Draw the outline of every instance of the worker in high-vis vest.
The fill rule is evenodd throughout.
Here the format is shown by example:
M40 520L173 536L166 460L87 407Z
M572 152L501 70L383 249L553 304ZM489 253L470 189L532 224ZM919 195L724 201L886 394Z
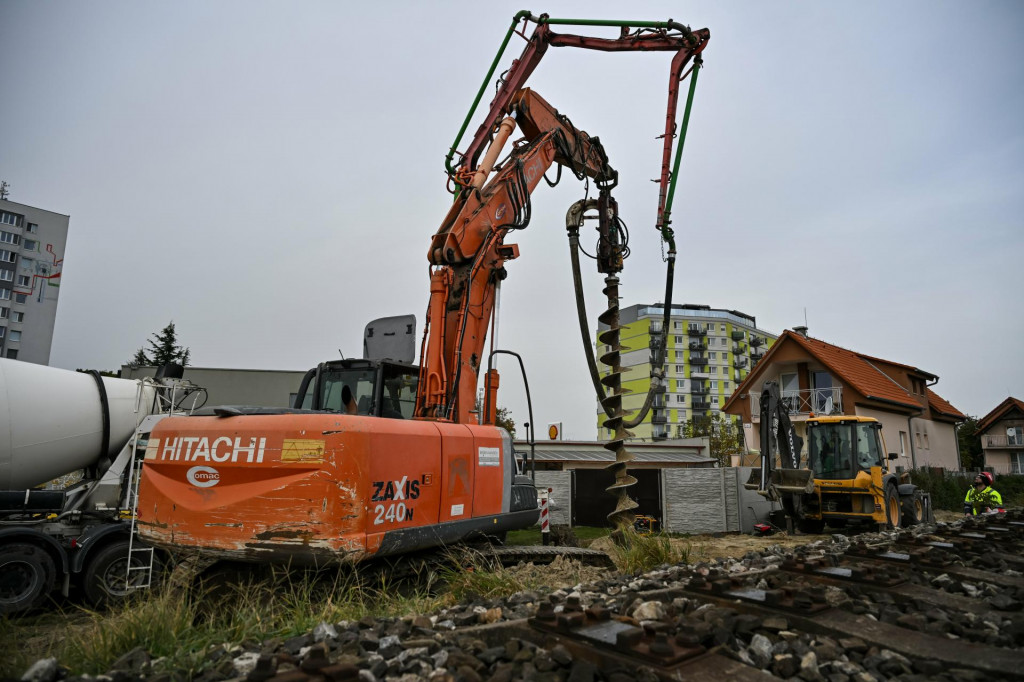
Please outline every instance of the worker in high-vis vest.
M999 492L992 488L993 478L989 472L981 472L975 478L972 486L967 492L964 502L964 515L975 515L994 511L1004 506Z

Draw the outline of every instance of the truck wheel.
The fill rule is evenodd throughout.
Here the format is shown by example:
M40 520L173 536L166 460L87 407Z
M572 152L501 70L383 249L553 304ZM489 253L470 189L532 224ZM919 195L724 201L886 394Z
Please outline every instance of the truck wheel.
M902 512L900 498L896 486L890 484L885 487L884 498L884 505L886 513L887 524L886 525L887 529L899 529L902 525Z
M83 590L86 599L92 606L97 607L124 600L134 589L146 584L150 577L145 570L133 571L129 582L128 572L129 558L129 540L118 540L97 551L90 559L83 578ZM149 557L140 553L131 557L131 566L141 568L145 567ZM154 554L152 574L156 575L159 570L159 561Z
M901 500L902 524L905 527L919 524L924 520L925 516L924 503L924 499L920 490L914 490L913 494L908 496L903 496Z
M27 611L38 605L52 590L56 574L56 567L51 556L43 548L30 544L10 544L0 548L0 613L9 614Z

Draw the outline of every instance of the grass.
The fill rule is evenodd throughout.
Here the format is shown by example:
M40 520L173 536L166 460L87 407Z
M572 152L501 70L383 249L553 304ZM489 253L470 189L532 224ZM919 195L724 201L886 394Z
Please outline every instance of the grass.
M624 574L633 575L649 571L658 566L666 564L690 563L691 544L681 547L673 544L669 535L662 533L643 535L637 534L632 528L625 528L620 540L613 544L611 551L612 558L619 570Z
M528 529L508 531L505 543L509 545L542 545L542 536L539 525ZM611 532L610 528L580 526L572 527L573 532L582 545L587 546L596 539L608 536Z
M249 579L198 587L185 595L168 590L140 595L138 599L105 613L80 609L62 615L50 614L33 619L0 621L0 677L19 677L38 657L53 656L73 674L104 674L117 659L138 646L146 650L153 659L162 659L153 671L180 671L190 679L212 665L207 655L218 647L306 633L322 622L335 623L369 616L383 618L429 613L451 602L450 595L431 595L429 586L411 592L383 579L370 586L348 574L290 574L281 569L267 579ZM62 619L76 621L71 629L52 624L47 635L40 634L48 622L59 623ZM25 628L25 621L36 624Z

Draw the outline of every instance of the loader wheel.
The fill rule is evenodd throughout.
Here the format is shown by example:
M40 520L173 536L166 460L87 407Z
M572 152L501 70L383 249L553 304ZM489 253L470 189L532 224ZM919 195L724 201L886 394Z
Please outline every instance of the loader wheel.
M52 558L43 548L30 544L19 544L0 546L0 614L11 614L27 611L40 604L53 588L57 570Z
M901 501L902 521L902 526L906 527L922 523L925 517L924 502L924 498L920 490L915 490L912 495L904 496Z
M128 574L129 556L129 541L119 540L97 551L96 555L90 558L88 567L84 573L82 585L86 600L95 607L123 600L135 589L145 585L151 576L145 570L132 570L130 579ZM145 567L144 555L137 554L131 558L131 565L136 568ZM154 576L159 570L158 558L154 555L152 572Z
M899 529L902 525L902 512L899 494L894 484L885 486L884 503L887 521L886 528L894 530Z

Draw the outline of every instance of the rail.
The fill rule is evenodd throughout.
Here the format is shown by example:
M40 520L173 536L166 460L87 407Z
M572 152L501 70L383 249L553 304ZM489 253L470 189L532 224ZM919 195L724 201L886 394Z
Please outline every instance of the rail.
M811 389L792 391L782 391L781 400L790 416L808 416L812 414L822 416L843 414L842 387L831 387L833 388ZM750 399L752 419L755 423L760 421L760 407L759 402L760 394L751 392Z

